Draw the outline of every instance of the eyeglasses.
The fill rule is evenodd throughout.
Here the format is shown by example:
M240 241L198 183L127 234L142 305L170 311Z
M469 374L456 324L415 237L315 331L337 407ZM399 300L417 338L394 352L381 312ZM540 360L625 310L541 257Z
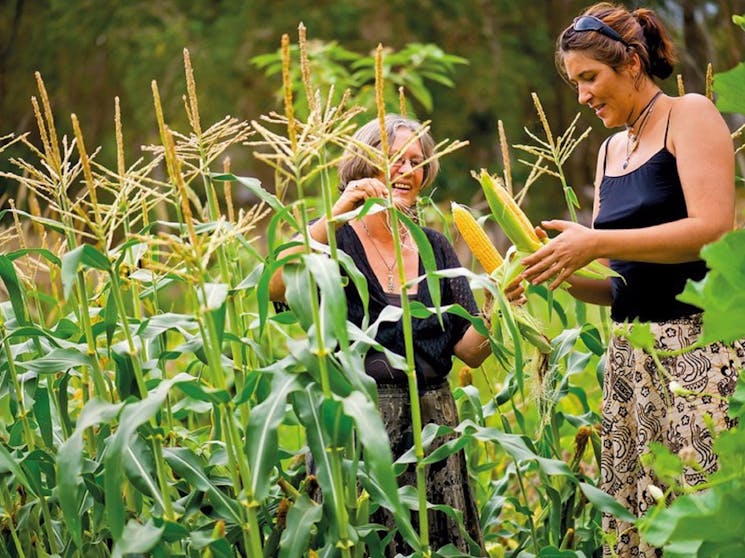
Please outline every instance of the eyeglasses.
M416 157L411 158L405 157L399 157L390 163L390 167L396 170L403 166L403 164L407 161L411 169L420 170L424 161L420 158Z
M612 28L606 24L600 19L594 16L581 16L574 19L572 29L577 32L593 31L598 32L611 39L620 42L627 47L631 46L621 37L621 35Z

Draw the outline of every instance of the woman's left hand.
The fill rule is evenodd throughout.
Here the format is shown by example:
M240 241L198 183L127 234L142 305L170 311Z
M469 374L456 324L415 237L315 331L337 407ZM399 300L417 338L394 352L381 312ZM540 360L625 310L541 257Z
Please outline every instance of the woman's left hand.
M596 247L596 234L592 229L571 221L557 220L543 221L541 226L545 229L559 231L559 235L552 239L545 245L532 254L523 258L522 262L525 268L521 276L533 284L539 284L552 279L549 289L553 290L557 288L576 271L600 256L595 253Z

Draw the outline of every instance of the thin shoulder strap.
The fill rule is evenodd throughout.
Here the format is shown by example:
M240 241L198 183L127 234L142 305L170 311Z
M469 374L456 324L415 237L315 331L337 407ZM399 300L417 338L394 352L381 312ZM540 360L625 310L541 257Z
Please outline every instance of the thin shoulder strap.
M669 129L671 117L672 109L672 105L668 113L666 126L663 144L663 148L667 148L667 140Z
M603 162L602 169L603 167L603 175L607 174L606 173L607 160L608 150L609 143L612 136L610 136L604 141L603 145L604 149Z

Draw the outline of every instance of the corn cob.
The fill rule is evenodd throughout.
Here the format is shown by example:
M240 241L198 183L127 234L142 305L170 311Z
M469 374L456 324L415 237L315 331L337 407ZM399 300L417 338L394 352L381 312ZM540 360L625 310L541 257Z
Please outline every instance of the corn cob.
M491 176L486 170L482 169L478 177L488 203L493 214L498 223L519 253L527 254L532 253L548 242L547 238L543 239L539 238L532 223L503 186L501 178ZM574 272L579 276L592 279L602 279L621 276L600 262L596 260Z
M518 251L532 253L541 247L543 243L537 235L532 224L513 198L501 184L501 179L492 177L486 170L482 169L479 179L487 201L492 212L499 225Z
M459 204L451 202L451 210L455 225L471 251L486 272L490 274L503 263L503 259L491 241L476 220L468 210Z

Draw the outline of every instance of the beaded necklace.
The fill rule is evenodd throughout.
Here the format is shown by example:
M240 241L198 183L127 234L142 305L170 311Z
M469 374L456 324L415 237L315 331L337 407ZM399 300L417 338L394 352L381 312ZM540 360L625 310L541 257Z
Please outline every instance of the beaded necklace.
M637 148L641 134L653 111L654 106L658 98L662 95L662 91L660 89L644 107L631 124L626 126L627 130L626 155L622 167L623 171L628 167L630 158ZM643 116L641 123L637 132L633 133L633 127L642 116Z

